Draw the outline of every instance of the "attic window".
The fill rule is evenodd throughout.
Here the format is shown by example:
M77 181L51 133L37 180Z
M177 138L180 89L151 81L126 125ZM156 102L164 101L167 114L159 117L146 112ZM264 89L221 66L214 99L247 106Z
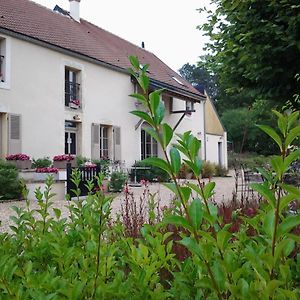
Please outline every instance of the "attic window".
M172 75L172 79L173 79L178 83L181 85L184 85L179 79L173 76Z

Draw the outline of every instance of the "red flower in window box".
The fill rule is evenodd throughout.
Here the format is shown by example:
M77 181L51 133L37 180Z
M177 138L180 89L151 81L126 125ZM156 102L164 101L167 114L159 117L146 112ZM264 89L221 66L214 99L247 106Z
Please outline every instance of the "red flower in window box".
M75 157L73 155L67 154L63 154L65 155L58 155L53 157L53 161L70 161L74 160Z
M18 160L23 161L30 160L30 157L28 155L24 154L19 153L21 154L16 154L8 155L6 158L6 160L11 161Z
M46 168L37 168L36 171L38 173L58 173L58 168L48 167L44 167Z
M77 106L80 106L80 100L76 99L72 99L71 101L70 99L70 103Z

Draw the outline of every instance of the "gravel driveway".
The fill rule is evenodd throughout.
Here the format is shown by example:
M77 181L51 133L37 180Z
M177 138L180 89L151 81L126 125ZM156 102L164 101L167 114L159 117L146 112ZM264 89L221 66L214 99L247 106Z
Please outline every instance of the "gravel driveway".
M234 189L234 185L235 181L234 179L233 172L229 172L229 177L217 177L212 179L216 184L214 199L217 203L225 203L232 199L232 193ZM0 203L0 222L1 220L0 232L3 232L9 230L9 226L13 223L10 219L10 215L15 215L15 212L11 208L12 206L21 207L25 207L25 201L10 201ZM162 185L157 183L149 185L150 193L157 193L161 200L160 205L163 206L168 205L173 198L172 192L170 191ZM121 204L124 198L124 193L122 192L116 196L112 204L113 212L117 212L120 211ZM64 199L59 201L54 201L53 207L58 208L62 211L62 217L68 216L68 211L66 207L67 203ZM139 199L145 189L142 187L128 187L133 194L135 199ZM30 207L34 209L38 207L36 201L30 201ZM209 180L205 179L203 180L206 182Z

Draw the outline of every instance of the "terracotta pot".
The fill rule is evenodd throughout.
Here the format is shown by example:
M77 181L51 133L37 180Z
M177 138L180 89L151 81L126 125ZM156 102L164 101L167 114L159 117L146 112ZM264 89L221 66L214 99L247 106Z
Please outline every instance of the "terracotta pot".
M67 161L53 161L53 167L55 168L62 169L66 169L67 163L71 163L71 167L76 167L76 160L74 159L75 160Z

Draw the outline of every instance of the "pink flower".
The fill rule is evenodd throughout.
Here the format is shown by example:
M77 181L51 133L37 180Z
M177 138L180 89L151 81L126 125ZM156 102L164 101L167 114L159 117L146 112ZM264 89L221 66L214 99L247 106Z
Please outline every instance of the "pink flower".
M24 154L23 154L19 153L21 154L16 154L8 155L6 158L6 160L13 161L11 160L16 160L25 161L30 159L30 157L28 155Z
M67 154L63 154L65 155L58 155L53 157L53 160L56 161L69 161L74 160L75 157L73 155Z
M76 99L72 99L70 102L78 106L80 105L80 100Z
M46 167L44 168L37 168L36 171L38 173L58 173L58 168Z

